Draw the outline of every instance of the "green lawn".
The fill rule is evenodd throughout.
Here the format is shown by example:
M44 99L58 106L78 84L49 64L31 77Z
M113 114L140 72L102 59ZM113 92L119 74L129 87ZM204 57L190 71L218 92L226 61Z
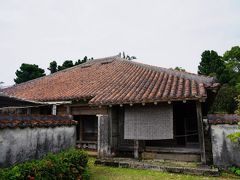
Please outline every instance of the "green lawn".
M117 168L98 165L94 165L95 158L90 158L89 163L88 162L89 167L90 179L97 180L140 180L138 179L145 180L156 180L160 179L162 180L166 179L183 180L207 179L211 180L220 179L240 179L238 178L232 174L223 173L221 177L209 177L197 176L189 175L177 174L161 172L154 171L148 170L128 169L126 168Z

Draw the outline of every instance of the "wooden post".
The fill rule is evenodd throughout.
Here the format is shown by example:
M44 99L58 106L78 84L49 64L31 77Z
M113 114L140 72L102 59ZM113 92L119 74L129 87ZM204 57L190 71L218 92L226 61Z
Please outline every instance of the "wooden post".
M79 123L79 142L82 147L82 144L81 144L83 140L83 129L84 131L83 126L83 120L84 119L80 118Z
M30 115L31 113L31 108L27 108L27 115Z
M203 121L202 116L202 112L201 103L197 101L196 104L196 110L197 116L198 128L199 144L201 152L201 160L202 164L206 164L206 160L205 147L204 134Z
M110 107L108 111L110 112L108 112L109 122L109 129L108 127L109 135L109 147L112 147L113 143L113 139L112 124L112 107Z
M70 105L67 105L66 108L66 112L69 116L71 113L71 109Z
M53 105L52 108L52 115L57 115L57 105Z
M99 158L103 157L107 157L110 156L111 152L110 154L109 136L109 119L108 115L97 115L98 117L98 156Z
M98 154L97 152L99 158L101 156L100 149L100 140L101 142L100 133L100 128L101 130L100 125L101 117L100 119L101 115L97 115L98 119L98 130L97 143L97 150Z
M134 158L137 159L139 158L139 140L134 140Z

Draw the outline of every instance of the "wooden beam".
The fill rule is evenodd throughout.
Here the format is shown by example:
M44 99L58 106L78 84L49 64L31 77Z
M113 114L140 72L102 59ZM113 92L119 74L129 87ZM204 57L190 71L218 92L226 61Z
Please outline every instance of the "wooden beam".
M202 114L202 110L201 103L198 101L196 101L196 111L197 115L198 129L199 143L201 154L201 160L202 164L206 164L206 155L205 148L204 133L203 123Z

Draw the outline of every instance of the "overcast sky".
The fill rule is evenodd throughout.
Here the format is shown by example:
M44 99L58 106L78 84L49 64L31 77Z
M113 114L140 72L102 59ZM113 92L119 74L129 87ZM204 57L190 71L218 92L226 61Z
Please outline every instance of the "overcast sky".
M50 61L55 60L59 63L69 59L74 60L82 58L86 55L91 57L98 58L115 55L122 51L137 57L137 61L167 68L179 66L184 68L188 71L196 73L201 54L205 50L216 50L220 55L234 45L240 45L240 0L119 0L18 0L0 0L0 81L4 81L6 86L14 83L15 73L22 63L38 64L42 68L47 69Z

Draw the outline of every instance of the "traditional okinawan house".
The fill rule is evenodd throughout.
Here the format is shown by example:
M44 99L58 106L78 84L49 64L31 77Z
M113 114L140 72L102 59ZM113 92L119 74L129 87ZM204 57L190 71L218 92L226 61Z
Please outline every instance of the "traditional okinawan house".
M31 113L50 113L60 115L64 115L68 114L72 115L74 120L78 121L76 137L77 142L81 147L98 150L99 157L105 157L123 154L133 153L135 158L138 158L140 153L145 158L175 159L189 161L199 161L206 163L208 152L211 152L210 139L204 127L204 119L212 102L219 85L213 78L170 69L161 68L123 59L117 56L106 58L91 60L83 64L43 77L5 89L4 93L18 97L34 101L41 101L50 104L54 104L51 109L43 111L42 107L32 108Z

